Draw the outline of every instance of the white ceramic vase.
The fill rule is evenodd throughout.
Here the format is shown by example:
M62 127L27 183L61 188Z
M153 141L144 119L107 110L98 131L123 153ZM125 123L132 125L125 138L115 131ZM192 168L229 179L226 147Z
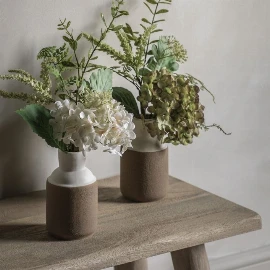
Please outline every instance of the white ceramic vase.
M59 166L50 176L47 181L46 221L47 231L56 238L68 240L76 239L88 236L94 233L97 227L98 187L96 180L96 178L90 170L85 166L86 158L81 152L65 153L59 150L58 152Z

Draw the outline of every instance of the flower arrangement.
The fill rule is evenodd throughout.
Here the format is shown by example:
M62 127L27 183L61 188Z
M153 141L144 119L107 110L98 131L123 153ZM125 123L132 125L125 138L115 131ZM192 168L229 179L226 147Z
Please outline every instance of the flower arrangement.
M136 98L140 105L140 109L133 95L129 90L119 87L113 87L113 97L124 105L126 109L136 117L143 120L147 119L151 121L144 122L150 135L153 137L157 136L161 143L171 143L175 145L187 145L192 143L194 136L199 136L201 130L207 130L211 127L215 127L222 131L224 134L228 135L219 125L215 124L208 126L205 123L204 112L204 107L200 102L199 92L204 91L210 93L215 101L213 94L209 91L201 81L189 74L182 74L176 73L182 63L187 62L187 52L177 39L172 36L161 36L156 39L152 38L155 33L163 32L159 27L159 23L166 21L160 16L170 11L164 7L172 4L172 0L147 0L143 3L150 13L152 19L142 18L141 21L142 32L135 31L133 27L127 23L124 25L118 25L110 28L109 31L115 33L120 43L122 51L119 51L103 41L99 40L93 36L85 33L82 34L88 41L96 45L99 51L104 52L117 62L118 66L110 67L111 70L127 80L138 90L138 94ZM93 68L103 66L92 64Z
M137 119L142 119L150 135L159 139L161 143L167 143L187 145L193 143L193 138L199 136L201 130L207 130L211 127L215 127L227 134L218 124L205 125L204 107L200 102L200 92L206 91L214 97L201 81L189 74L177 74L180 65L187 61L187 52L177 39L172 36L163 36L153 39L154 34L164 31L159 28L159 23L166 21L161 16L169 11L165 6L172 4L172 0L146 0L144 4L151 14L152 19L142 18L142 32L135 31L130 24L121 25L115 23L118 18L129 15L128 11L123 10L124 0L113 0L111 8L111 20L107 21L102 13L101 18L105 26L98 39L90 34L84 33L74 36L70 21L64 20L58 24L58 30L65 33L62 39L66 42L59 48L54 46L45 48L40 51L37 57L41 62L40 80L35 79L32 75L23 70L9 70L10 74L6 75L0 75L0 79L7 80L17 80L29 86L34 90L32 94L8 92L0 90L0 96L7 98L13 98L23 100L31 105L17 112L31 125L33 130L51 146L68 152L77 151L88 151L97 149L99 144L107 147L105 151L121 154L131 145L131 141L135 138L133 120L133 114ZM129 81L138 90L138 94L135 98L130 91L121 87L112 87L112 73L115 73ZM96 63L98 51L104 52L117 62L118 66L108 67ZM121 51L117 50L105 42L106 35L111 32L116 35L121 45ZM88 54L80 59L78 55L79 44L81 39L86 39L90 44ZM55 102L55 109L49 111L46 106ZM52 78L56 83L56 87L52 88Z
M122 0L113 1L111 12L112 17L109 23L103 18L106 28L102 31L97 43L92 41L87 55L79 59L78 54L79 43L83 36L81 32L76 38L71 29L71 22L66 20L60 22L57 29L64 32L64 45L58 48L54 46L45 48L40 51L36 59L42 60L41 67L40 80L35 79L32 75L23 70L9 70L9 75L1 75L0 79L5 80L16 80L33 88L33 94L8 92L0 90L0 97L19 99L25 101L29 104L18 112L39 136L46 140L47 144L66 152L75 152L96 150L99 144L106 148L105 151L115 154L122 155L131 145L132 140L135 138L133 119L133 115L125 110L124 106L112 98L112 70L106 68L93 66L92 62L99 57L94 55L98 50L99 46L105 38L109 31L115 30L113 23L118 18L128 14L120 9L123 4ZM55 102L54 109L49 110L48 106ZM52 87L52 78L56 83L56 88Z

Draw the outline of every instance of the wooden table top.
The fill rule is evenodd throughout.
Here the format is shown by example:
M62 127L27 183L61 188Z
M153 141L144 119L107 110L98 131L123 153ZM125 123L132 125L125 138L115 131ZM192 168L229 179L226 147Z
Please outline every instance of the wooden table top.
M126 201L120 194L119 185L119 176L99 181L99 230L91 237L74 241L58 241L47 235L45 224L45 191L36 192L13 198L0 200L0 269L51 269L60 270L67 269L90 270L102 269L140 259L205 243L261 229L261 218L257 213L179 180L171 178L168 197L158 202L140 204Z

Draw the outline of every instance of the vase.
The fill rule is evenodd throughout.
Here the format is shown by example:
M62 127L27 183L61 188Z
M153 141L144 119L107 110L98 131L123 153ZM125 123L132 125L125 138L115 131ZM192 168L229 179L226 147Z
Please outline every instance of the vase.
M168 172L168 150L167 145L160 143L157 138L152 138L148 132L142 120L134 118L136 138L132 143L133 147L129 149L124 153L120 163L120 187L122 195L127 199L138 202L148 202L160 200L167 195L168 183L169 179Z
M85 166L86 158L82 152L66 153L59 150L58 152L59 166L51 175L47 180L46 191L46 225L48 233L58 239L69 240L77 239L92 235L95 231L97 227L98 199L98 187L96 178L90 170Z

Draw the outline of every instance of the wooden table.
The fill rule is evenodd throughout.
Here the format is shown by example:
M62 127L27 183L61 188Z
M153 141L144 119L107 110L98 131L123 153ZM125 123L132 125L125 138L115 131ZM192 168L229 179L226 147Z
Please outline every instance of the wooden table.
M147 262L144 258L164 253L171 252L175 270L208 270L209 266L204 246L205 243L261 229L261 218L257 213L205 191L179 180L171 178L169 194L167 198L157 202L139 204L127 201L121 196L119 188L119 176L99 181L99 229L92 237L74 241L58 241L47 235L45 224L45 191L36 192L21 196L0 201L0 269L53 269L62 270L67 269L90 270L103 269L114 265L116 270L147 270Z

